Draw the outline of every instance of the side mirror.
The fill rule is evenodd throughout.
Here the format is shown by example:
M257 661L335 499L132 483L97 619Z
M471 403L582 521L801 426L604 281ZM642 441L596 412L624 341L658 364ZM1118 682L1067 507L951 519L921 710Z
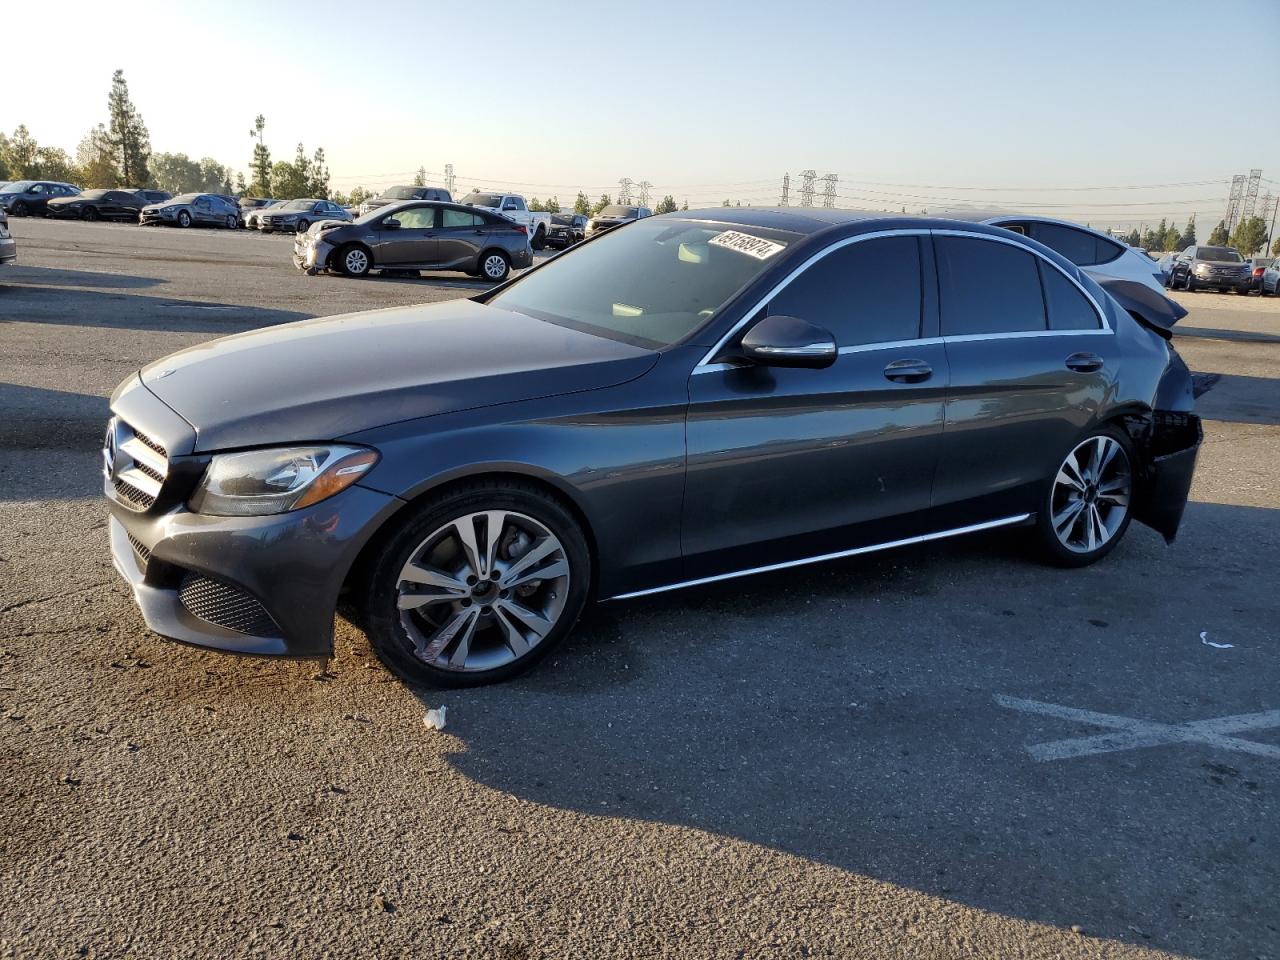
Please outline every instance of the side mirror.
M382 225L383 229L393 230L398 229L402 226L399 220L393 219L388 219L383 221Z
M823 328L796 317L773 315L760 320L741 338L741 355L759 365L782 367L822 369L831 366L839 354L833 334Z

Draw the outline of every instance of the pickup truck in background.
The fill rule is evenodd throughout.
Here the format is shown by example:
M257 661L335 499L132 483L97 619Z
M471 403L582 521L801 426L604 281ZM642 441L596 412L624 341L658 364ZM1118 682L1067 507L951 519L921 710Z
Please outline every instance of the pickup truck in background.
M544 248L551 229L551 213L530 211L523 196L483 191L475 191L462 198L461 203L501 215L527 228L532 250L540 250Z

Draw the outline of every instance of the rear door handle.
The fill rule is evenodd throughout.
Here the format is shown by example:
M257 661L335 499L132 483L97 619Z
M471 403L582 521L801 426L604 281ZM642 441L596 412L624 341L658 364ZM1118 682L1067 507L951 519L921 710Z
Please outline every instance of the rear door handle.
M1086 373L1095 372L1103 367L1104 363L1103 359L1096 354L1085 352L1078 352L1068 357L1065 362L1067 368L1077 372Z
M883 371L885 378L891 381L903 383L918 383L928 380L932 374L932 368L924 361L916 359L901 359L888 364Z

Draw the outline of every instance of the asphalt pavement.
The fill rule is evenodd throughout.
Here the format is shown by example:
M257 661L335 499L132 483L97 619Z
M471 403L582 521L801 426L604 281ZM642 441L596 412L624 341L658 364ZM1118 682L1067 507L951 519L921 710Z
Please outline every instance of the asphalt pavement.
M1207 437L1182 532L1173 547L1139 525L1104 563L1080 571L1055 570L1028 559L1016 531L959 539L594 608L557 655L520 680L474 691L410 690L378 664L360 631L339 621L336 658L327 663L237 659L149 635L108 558L97 455L111 389L146 361L214 337L311 316L461 297L485 286L459 274L419 279L305 278L290 265L288 237L13 219L21 261L0 276L0 957L627 957L1127 957L1280 958L1280 334L1280 299L1178 293L1191 310L1175 343L1196 373ZM447 704L447 729L425 729L423 712Z

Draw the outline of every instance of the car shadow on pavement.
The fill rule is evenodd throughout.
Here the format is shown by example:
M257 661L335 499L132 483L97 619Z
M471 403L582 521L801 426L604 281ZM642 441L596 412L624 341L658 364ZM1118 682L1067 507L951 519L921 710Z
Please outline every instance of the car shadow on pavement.
M1280 425L1280 379L1216 373L1195 373L1194 378L1196 397L1196 412L1202 419L1247 424Z
M152 287L168 283L165 279L123 274L20 265L16 265L0 275L0 292L7 287L22 286L103 288L108 289L139 289Z
M147 330L227 335L278 324L310 318L314 314L298 311L248 306L216 302L171 299L153 295L120 293L107 290L73 289L26 285L0 284L0 322L42 323L110 329Z
M1027 745L1100 732L1076 722L1010 712L993 701L998 694L1172 723L1280 708L1273 601L1248 588L1247 573L1280 546L1280 511L1193 503L1176 549L1138 526L1107 562L1068 572L1026 562L1017 531L941 543L597 608L586 615L576 638L530 675L508 684L474 690L421 693L423 702L450 706L449 731L466 745L451 761L465 776L537 804L597 815L655 821L732 837L973 907L1141 945L1213 957L1253 956L1280 931L1280 818L1274 815L1280 762L1186 744L1037 763ZM1196 637L1205 628L1234 648L1213 648ZM1206 591L1220 597L1218 611L1195 605ZM1178 591L1176 583L1190 576L1198 590Z
M1262 332L1207 328L1198 327L1179 324L1176 328L1176 335L1208 339L1214 339L1243 342L1280 343L1280 335Z
M103 396L0 382L0 501L70 499L98 496L101 492L100 454L106 422L110 415L107 398Z

